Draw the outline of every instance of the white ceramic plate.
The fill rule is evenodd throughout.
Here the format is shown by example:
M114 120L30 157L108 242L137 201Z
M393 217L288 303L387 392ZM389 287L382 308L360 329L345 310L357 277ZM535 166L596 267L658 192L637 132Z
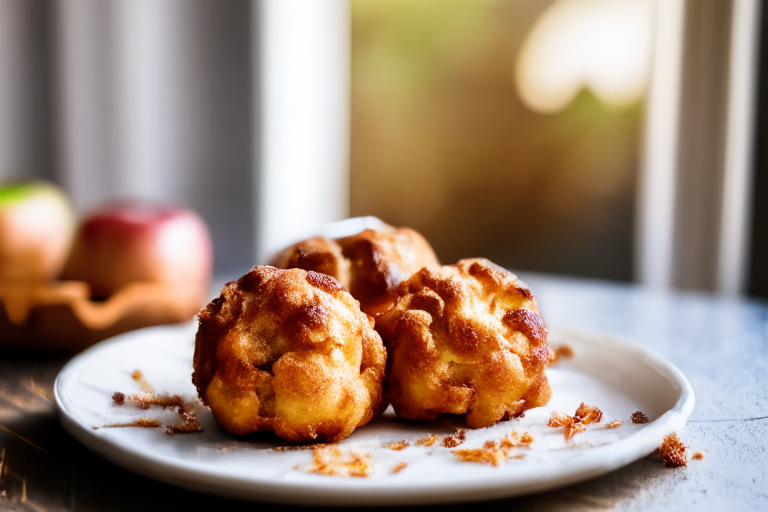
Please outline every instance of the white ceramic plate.
M575 483L617 469L654 451L666 433L682 429L695 404L692 389L680 371L657 355L604 335L550 334L551 347L566 343L576 352L572 359L561 361L547 371L554 393L548 406L528 411L524 418L500 423L489 428L467 431L467 440L459 449L481 447L486 440L499 440L514 429L521 434L527 430L536 438L529 448L515 448L513 454L524 458L510 458L497 466L459 461L449 448L416 446L413 441L435 432L441 438L452 433L457 426L446 422L416 424L399 421L391 412L356 431L338 446L342 453L353 451L371 456L371 475L367 478L325 476L307 472L312 462L311 450L276 451L271 448L287 444L263 434L240 439L220 429L206 407L198 413L204 433L167 435L164 428L94 428L148 417L173 422L173 412L114 405L111 398L114 392L137 393L140 386L130 376L138 368L157 393L173 393L192 400L196 394L190 378L195 325L154 327L123 334L94 346L71 360L59 374L54 389L63 427L88 448L119 465L143 475L186 488L238 498L296 504L357 504L364 505L440 503L509 497ZM581 402L601 408L604 419L566 442L562 430L545 426L552 411L574 413ZM638 409L652 419L648 424L634 425L628 419ZM383 444L401 440L410 441L411 447L395 452ZM602 427L616 418L624 421L622 426L610 430ZM390 471L404 461L406 468L395 474Z

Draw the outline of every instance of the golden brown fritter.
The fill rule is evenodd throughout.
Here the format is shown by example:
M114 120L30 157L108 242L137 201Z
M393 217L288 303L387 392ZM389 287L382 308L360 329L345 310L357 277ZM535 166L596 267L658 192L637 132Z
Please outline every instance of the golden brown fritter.
M547 330L538 313L537 304L531 292L512 274L487 260L478 258L465 260L436 270L423 268L398 287L399 297L394 307L377 318L376 326L388 350L388 377L390 398L398 416L413 420L434 420L441 412L465 416L467 427L478 428L521 415L525 410L547 404L552 391L543 370L553 355L547 344Z
M386 310L393 304L397 296L396 289L399 284L423 267L439 267L440 263L426 239L413 229L387 227L381 230L367 229L355 235L334 240L318 237L299 242L278 254L271 264L278 268L299 268L324 273L337 279L359 302L363 312L374 315Z
M194 359L193 381L203 402L209 405L218 422L227 430L238 435L261 431L273 431L282 438L298 442L316 439L336 442L350 435L355 428L368 422L386 406L383 390L386 353L379 335L373 330L373 320L359 310L358 303L332 277L299 269L281 270L266 266L252 268L244 277L225 285L219 298L215 299L200 312Z

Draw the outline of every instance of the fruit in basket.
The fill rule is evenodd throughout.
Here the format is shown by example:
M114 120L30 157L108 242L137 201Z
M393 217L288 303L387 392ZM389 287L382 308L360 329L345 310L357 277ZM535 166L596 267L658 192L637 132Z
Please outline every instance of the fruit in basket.
M211 276L213 254L209 231L200 216L191 210L175 206L146 204L133 201L118 201L106 205L86 215L79 227L69 259L61 278L86 281L90 286L93 296L97 298L107 297L122 287L132 282L143 281L167 283L179 288L189 289L190 293L207 295Z
M7 185L0 187L0 282L30 282L50 280L59 273L67 257L74 229L74 215L68 199L62 190L51 184L44 182L30 182Z

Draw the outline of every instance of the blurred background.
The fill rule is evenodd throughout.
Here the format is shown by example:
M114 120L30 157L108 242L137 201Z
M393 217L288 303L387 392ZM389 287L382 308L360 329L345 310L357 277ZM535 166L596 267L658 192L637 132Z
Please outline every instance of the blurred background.
M210 227L215 243L215 271L220 275L240 274L281 246L311 233L324 223L349 216L374 215L391 224L421 230L444 263L481 255L511 269L642 283L646 285L768 296L768 184L762 139L766 124L764 12L756 0L231 0L0 0L0 181L47 179L65 187L80 214L116 197L135 197L183 204L200 212Z

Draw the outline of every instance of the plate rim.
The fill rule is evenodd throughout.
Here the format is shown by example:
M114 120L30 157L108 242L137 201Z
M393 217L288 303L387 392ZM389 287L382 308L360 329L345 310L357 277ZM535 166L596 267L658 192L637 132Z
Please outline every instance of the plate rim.
M535 469L512 483L508 474L485 475L481 478L447 483L400 480L382 480L319 477L316 481L298 482L250 476L239 477L206 472L194 464L161 454L149 458L111 439L93 435L93 428L81 422L77 416L67 409L60 387L71 374L75 374L83 363L99 352L106 351L114 345L131 342L133 338L141 339L147 331L170 330L181 332L191 329L194 321L183 324L155 326L120 334L96 344L72 358L60 371L54 383L54 396L61 423L65 430L88 449L122 468L162 482L195 491L245 500L302 505L317 505L319 501L326 505L366 506L439 504L498 499L533 493L581 482L622 467L653 452L665 434L683 428L695 405L695 397L692 387L680 370L657 353L611 333L565 329L551 329L552 338L575 339L582 343L606 346L638 357L640 361L666 380L679 394L673 406L645 427L613 443L585 450L578 461L568 463L572 470L567 474L541 479ZM604 453L611 451L612 455L606 459Z

